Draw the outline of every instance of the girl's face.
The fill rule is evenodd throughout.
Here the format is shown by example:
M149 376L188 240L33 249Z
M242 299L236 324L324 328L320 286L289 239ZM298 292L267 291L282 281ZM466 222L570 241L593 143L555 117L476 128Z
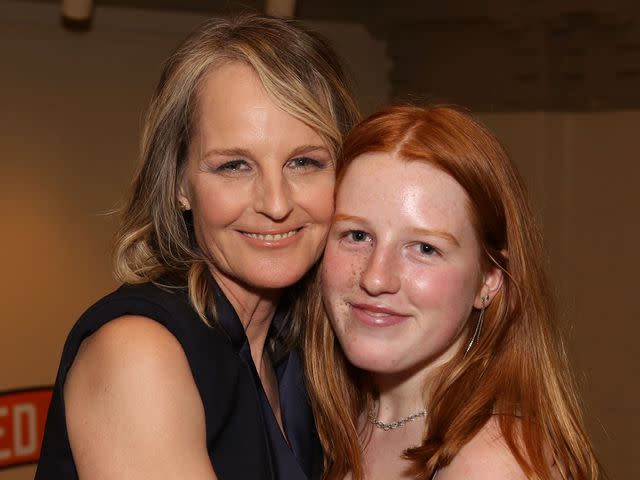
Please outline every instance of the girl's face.
M322 251L333 213L334 165L331 154L321 138L312 128L279 108L270 98L252 68L240 63L230 63L216 69L205 78L199 95L197 131L190 144L188 160L181 184L179 200L192 211L195 234L199 245L212 259L212 273L226 287L236 291L281 289L298 281L319 257Z
M361 369L381 374L408 374L425 371L450 359L461 347L467 320L473 308L482 307L481 295L500 285L499 270L483 272L480 263L481 251L468 210L468 196L461 186L449 175L422 161L401 159L386 153L369 153L357 157L350 165L337 192L335 218L329 235L322 268L325 304L338 339L350 362Z

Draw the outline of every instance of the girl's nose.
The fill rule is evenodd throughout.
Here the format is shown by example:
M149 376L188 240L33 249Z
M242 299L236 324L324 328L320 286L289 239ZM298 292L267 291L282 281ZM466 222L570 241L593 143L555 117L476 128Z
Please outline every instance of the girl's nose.
M365 267L360 276L360 287L370 295L375 296L387 293L396 293L400 287L400 278L398 274L398 263L393 249L380 245L376 245L367 260Z

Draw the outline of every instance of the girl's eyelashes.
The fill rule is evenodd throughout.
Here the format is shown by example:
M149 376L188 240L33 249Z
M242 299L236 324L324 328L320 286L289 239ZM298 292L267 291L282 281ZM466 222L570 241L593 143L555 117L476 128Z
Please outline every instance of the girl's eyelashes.
M334 238L346 247L351 248L373 247L376 242L376 237L374 233L356 228L346 225L342 226L339 222L332 227ZM442 251L431 243L417 240L411 241L408 239L404 241L398 239L397 247L403 250L417 260L435 259L443 255Z
M429 244L427 243L421 242L416 244L416 247L418 251L421 255L428 256L433 256L437 254L439 254L439 252L436 248Z
M359 244L366 243L368 244L373 242L373 236L365 231L361 230L354 229L350 230L345 230L339 234L340 238L351 244ZM412 245L412 249L419 255L425 257L432 257L441 255L441 251L429 243L423 242L417 242Z
M361 242L366 241L370 239L370 237L366 232L359 230L353 230L348 232L348 236L351 241L357 242Z
M348 229L343 231L339 234L339 238L349 244L354 244L371 243L372 239L371 235L364 231L360 230L350 230Z

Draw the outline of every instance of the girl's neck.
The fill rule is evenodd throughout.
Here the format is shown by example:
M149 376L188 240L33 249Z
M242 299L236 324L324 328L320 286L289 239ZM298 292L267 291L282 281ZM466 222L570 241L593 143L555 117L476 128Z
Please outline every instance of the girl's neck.
M456 349L449 349L447 353L434 358L428 359L423 363L401 372L391 373L371 373L371 379L372 385L378 396L378 419L385 422L392 421L405 417L423 409L429 409L427 403L431 396L436 381L445 364L451 360ZM392 418L386 421L385 418Z
M425 409L431 383L425 372L421 371L409 376L391 375L386 375L374 374L372 380L377 393L377 397L373 412L378 420L387 423L399 420L424 409Z

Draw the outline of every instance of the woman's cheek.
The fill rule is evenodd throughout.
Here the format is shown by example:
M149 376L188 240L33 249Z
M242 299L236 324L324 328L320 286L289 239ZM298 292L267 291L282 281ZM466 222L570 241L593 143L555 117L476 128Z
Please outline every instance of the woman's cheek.
M333 176L333 172L323 172L318 175L311 175L300 179L296 179L296 185L290 185L297 204L304 210L319 224L325 225L328 233L334 213L334 187L335 181Z

